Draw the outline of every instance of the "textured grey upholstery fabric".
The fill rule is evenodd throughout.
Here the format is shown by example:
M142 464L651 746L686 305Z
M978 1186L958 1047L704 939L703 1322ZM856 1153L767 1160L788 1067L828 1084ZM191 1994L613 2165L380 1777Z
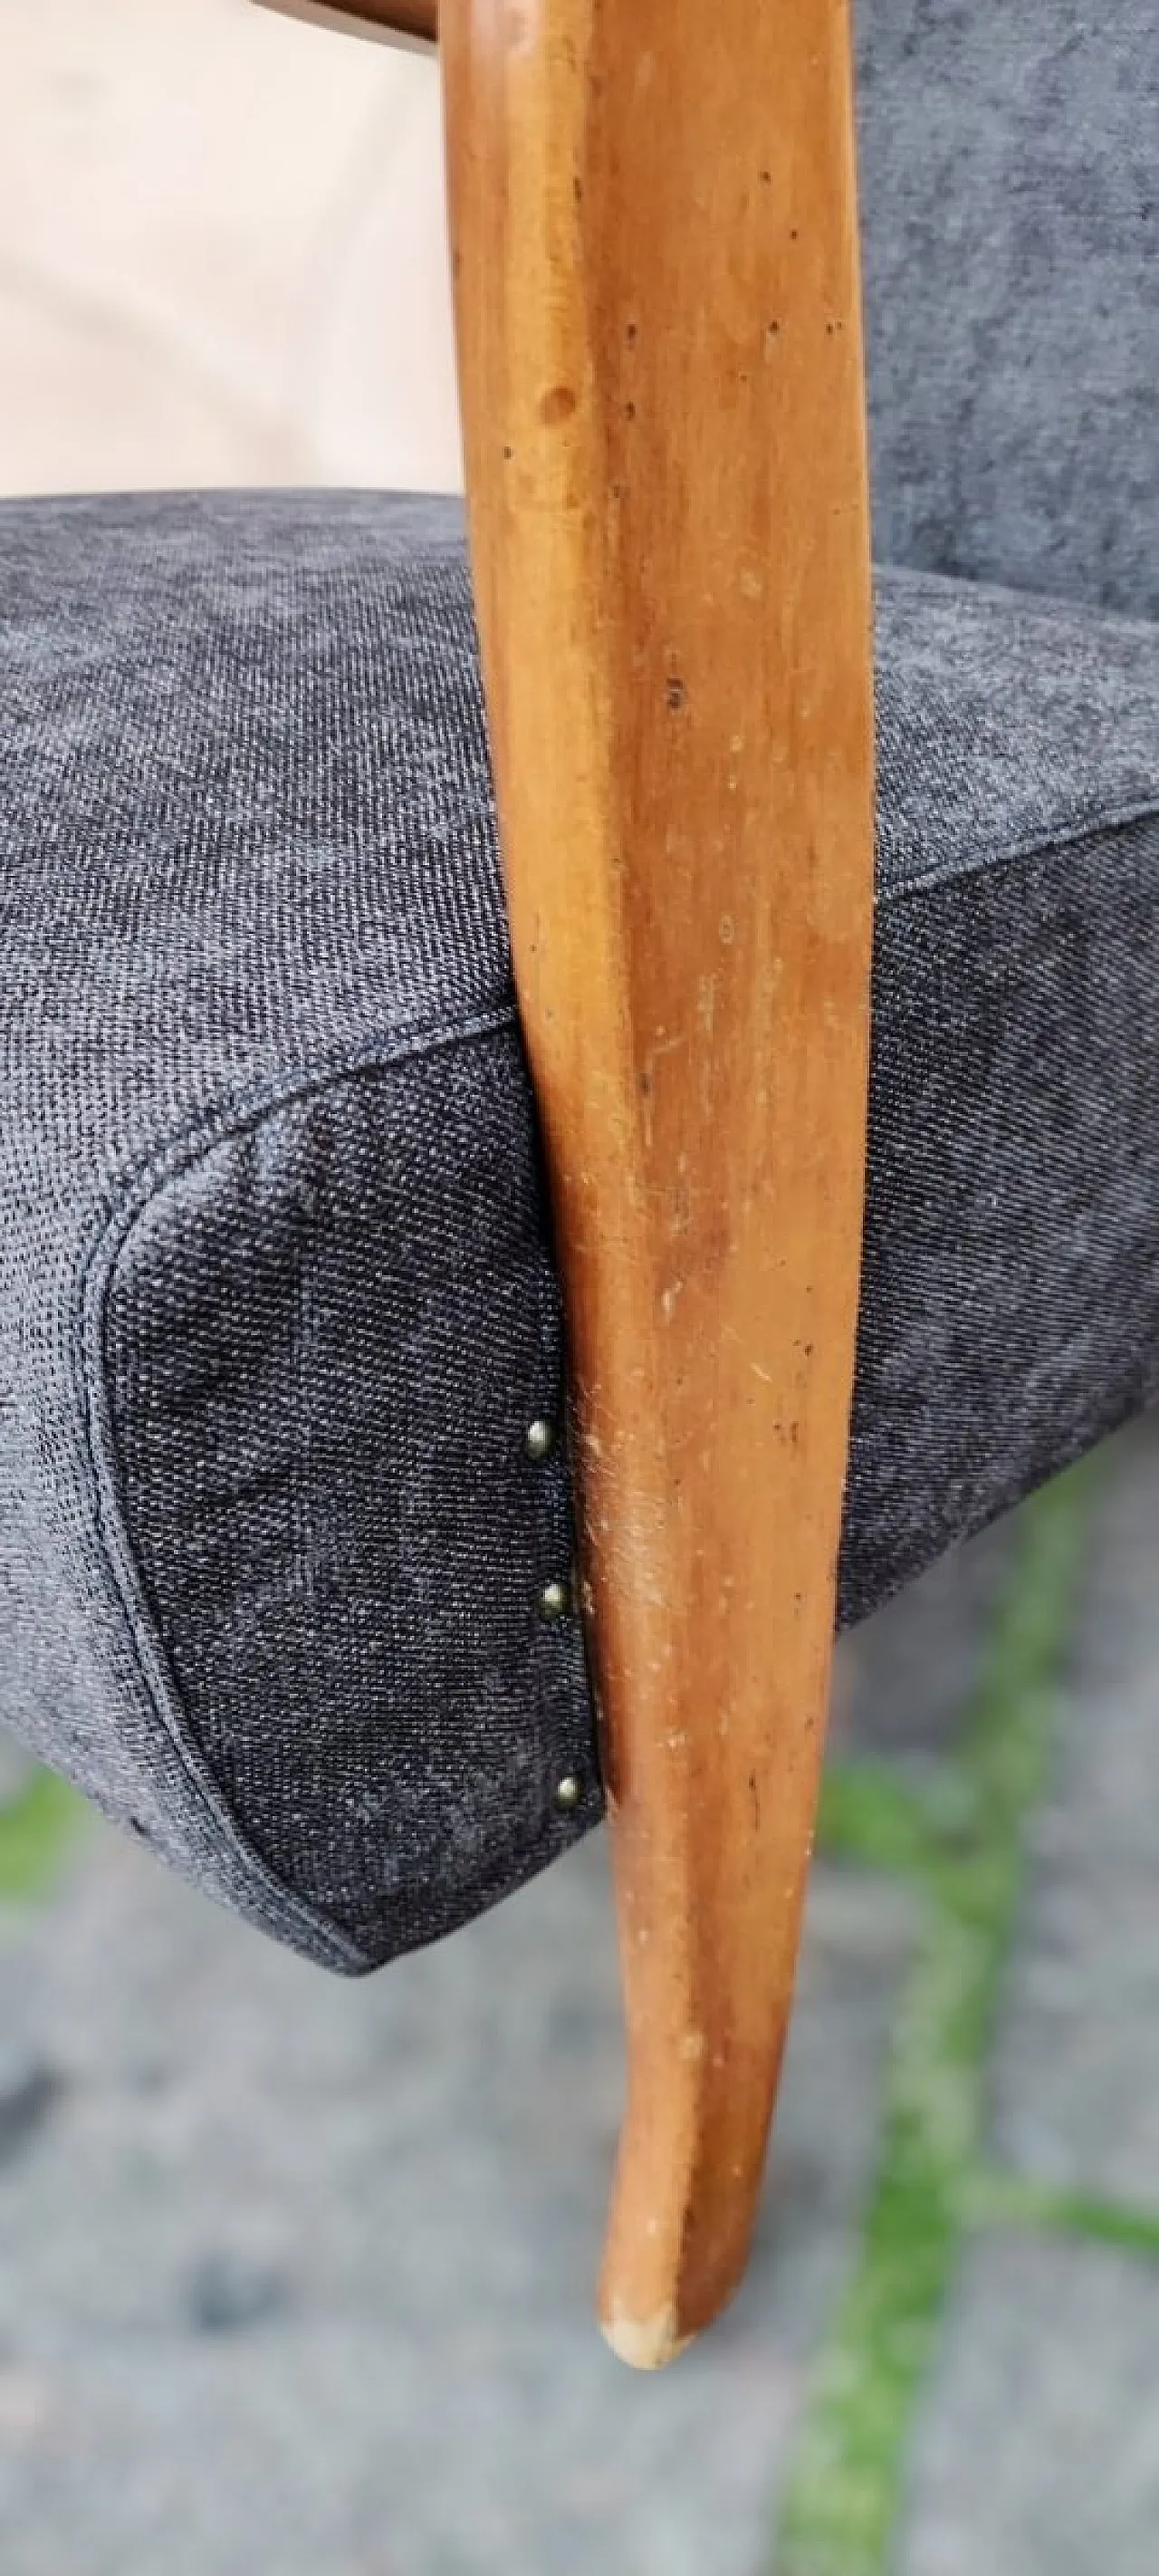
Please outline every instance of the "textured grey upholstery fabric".
M875 945L869 1183L854 1422L841 1575L841 1617L850 1621L1159 1393L1159 647L1159 629L929 577L892 573L878 581L879 902Z
M577 1626L538 1615L544 1584L568 1573L573 1535L565 1445L534 1464L526 1424L565 1412L559 1302L510 975L459 513L385 498L251 496L0 508L0 1717L220 1896L323 1962L358 1970L450 1928L542 1866L601 1813L592 1718ZM857 0L876 552L886 564L878 599L879 835L869 1199L840 1615L857 1616L1159 1391L1159 632L1093 612L1159 615L1159 299L1155 292L1159 40L1150 0L1033 0L998 17L967 0ZM564 1773L583 1784L574 1815L552 1802Z
M539 1618L540 1588L570 1562L567 1456L529 1460L524 1426L563 1405L559 1305L510 978L460 517L455 506L365 497L245 496L6 505L0 529L0 1716L206 1885L321 1961L356 1970L452 1926L547 1861L600 1814L591 1714L576 1625ZM856 1420L842 1574L848 1619L1154 1393L1159 1349L1159 631L898 572L882 576L877 627L881 774L871 1171ZM578 1813L557 1815L551 1792L565 1771L584 1782Z
M1002 8L975 0L855 0L859 46L861 175L877 559L1057 594L1134 615L1159 616L1159 437L1154 426L1159 375L1159 18L1150 0L1019 0Z
M203 1880L315 1954L349 1967L444 1928L548 1859L584 1822L555 1815L550 1791L573 1768L598 1806L581 1646L573 1625L541 1626L538 1590L570 1565L565 1461L531 1470L521 1443L532 1414L560 1410L560 1324L534 1174L535 1142L515 1021L458 513L413 504L261 501L14 506L0 511L3 613L0 820L0 1436L0 1715Z

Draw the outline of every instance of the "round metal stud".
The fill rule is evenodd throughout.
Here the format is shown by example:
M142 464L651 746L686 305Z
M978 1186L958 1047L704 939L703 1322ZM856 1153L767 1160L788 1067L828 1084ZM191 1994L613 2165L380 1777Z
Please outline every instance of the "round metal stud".
M538 1417L529 1424L525 1443L528 1456L534 1463L542 1463L550 1457L556 1444L556 1425L547 1417Z
M567 1774L558 1782L555 1792L554 1802L558 1811L564 1814L572 1814L580 1804L582 1796L582 1788L579 1780L575 1775Z
M553 1579L544 1586L539 1597L540 1616L548 1623L554 1623L568 1616L572 1605L571 1587L565 1580Z

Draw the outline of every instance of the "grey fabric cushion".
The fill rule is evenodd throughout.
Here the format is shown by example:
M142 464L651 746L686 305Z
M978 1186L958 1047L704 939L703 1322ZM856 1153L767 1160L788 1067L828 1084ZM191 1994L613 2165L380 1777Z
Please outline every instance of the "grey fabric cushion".
M1138 615L1159 616L1159 437L1154 424L1159 373L1159 20L1152 0L1023 0L1003 9L969 0L855 0L860 62L861 160L877 558L1071 597Z
M357 1970L453 1926L537 1869L600 1815L592 1719L577 1626L539 1617L542 1585L568 1570L572 1541L566 1452L529 1459L526 1424L564 1407L559 1303L509 967L460 515L455 505L355 496L244 496L5 505L0 525L0 1717L214 1891L321 1961ZM852 1618L1154 1393L1159 1367L1159 633L903 573L882 579L877 628L881 774L871 1171L856 1419L842 1569L842 1616ZM574 1817L552 1803L564 1772L584 1783Z

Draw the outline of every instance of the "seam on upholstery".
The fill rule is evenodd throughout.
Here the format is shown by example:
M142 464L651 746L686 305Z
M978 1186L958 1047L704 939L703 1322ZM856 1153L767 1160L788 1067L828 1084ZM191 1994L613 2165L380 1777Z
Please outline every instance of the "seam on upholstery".
M895 561L874 559L873 576L875 595L887 589L903 599L916 592L933 595L952 610L966 601L990 618L1008 622L1012 607L1021 617L1096 629L1124 630L1138 638L1156 642L1156 624L1150 615L1103 607L1070 591L1046 592L1034 587L958 573L948 573Z
M513 1005L475 1015L451 1031L424 1029L407 1032L372 1056L362 1052L268 1085L255 1101L223 1104L150 1155L107 1214L81 1268L74 1315L84 1446L96 1501L98 1530L111 1585L150 1710L173 1746L193 1794L268 1914L307 1938L315 1954L336 1967L365 1971L375 1964L368 1953L283 1882L244 1835L207 1760L192 1738L180 1693L157 1627L126 1521L105 1361L106 1300L123 1250L138 1221L163 1188L225 1142L252 1131L295 1102L315 1099L341 1085L518 1025Z
M946 867L931 867L910 876L903 876L887 893L879 892L876 906L883 911L893 903L914 894L938 890L965 877L981 873L992 874L1005 867L1025 864L1035 859L1055 857L1101 835L1123 831L1140 822L1159 819L1159 788L1135 803L1077 820L1054 833L1031 835L997 851L966 855Z

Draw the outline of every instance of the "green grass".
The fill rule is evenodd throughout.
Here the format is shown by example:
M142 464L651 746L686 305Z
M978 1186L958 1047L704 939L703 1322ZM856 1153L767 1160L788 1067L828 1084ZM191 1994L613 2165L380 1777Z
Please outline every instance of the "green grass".
M1159 2214L1108 2201L1092 2193L1043 2185L1003 2171L982 2170L972 2179L967 2213L972 2226L1035 2228L1073 2235L1151 2259L1159 2259Z
M917 1789L882 1762L852 1763L831 1773L822 1802L820 1845L827 1852L903 1875L920 1891L921 1927L895 2020L886 2080L879 2162L852 2280L819 2365L789 2481L774 2564L776 2576L885 2576L915 2408L935 2354L946 2297L965 2231L985 2208L1031 2215L1027 2195L980 2173L987 2053L1022 1884L1024 1826L1042 1788L1050 1751L1055 1687L1071 1633L1091 1474L1081 1469L1054 1483L1024 1509L1021 1549L960 1751ZM1033 2223L1064 2223L1159 2251L1159 2228L1125 2213L1109 2212L1064 2196L1033 2194Z
M84 1809L78 1795L49 1771L37 1771L12 1804L0 1809L0 1901L36 1897L48 1887L66 1845Z

